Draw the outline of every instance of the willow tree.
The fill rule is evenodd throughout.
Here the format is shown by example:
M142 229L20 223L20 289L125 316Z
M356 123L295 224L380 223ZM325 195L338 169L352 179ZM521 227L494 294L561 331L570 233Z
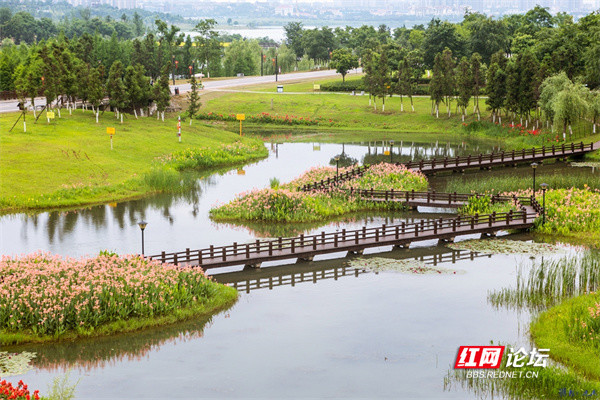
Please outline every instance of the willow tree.
M561 73L551 76L545 79L540 86L540 94L538 103L548 123L554 120L554 102L557 95L567 87L572 84L566 73L562 72Z
M563 128L563 139L566 139L567 126L570 134L572 138L572 124L581 118L586 116L589 106L587 99L589 96L589 91L586 87L579 83L573 83L568 85L561 91L557 94L553 102L554 120L556 124L562 124Z
M600 118L600 90L598 89L590 92L589 107L589 113L592 120L593 128L593 133L596 134L596 127Z

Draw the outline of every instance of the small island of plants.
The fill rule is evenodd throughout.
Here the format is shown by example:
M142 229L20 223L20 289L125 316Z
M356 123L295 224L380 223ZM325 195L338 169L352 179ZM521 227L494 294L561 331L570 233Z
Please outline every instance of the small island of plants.
M37 253L14 258L4 257L0 262L0 345L7 345L68 339L79 337L107 335L167 324L194 317L210 314L226 308L237 300L237 290L211 281L200 268L188 268L166 264L132 255L125 256L103 253L96 257L78 259L64 258L46 253Z
M400 209L404 207L401 203L391 202L377 202L367 201L350 193L350 188L359 189L418 191L426 190L428 185L426 178L422 173L410 170L401 165L389 164L377 164L369 168L364 174L342 182L333 189L308 192L299 191L298 188L306 184L335 177L336 167L318 167L310 169L299 177L286 184L280 185L277 180L272 180L271 188L257 189L241 194L230 202L212 209L210 214L213 219L219 221L260 221L283 222L311 222L359 211ZM351 167L339 169L339 175L347 172Z

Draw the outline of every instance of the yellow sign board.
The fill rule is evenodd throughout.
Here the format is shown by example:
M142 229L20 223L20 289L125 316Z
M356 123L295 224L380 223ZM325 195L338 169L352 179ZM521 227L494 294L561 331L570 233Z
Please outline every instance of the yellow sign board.
M384 153L384 155L390 155L390 151L389 150L385 150Z
M115 128L113 127L107 127L106 129L106 133L110 135L114 135L116 132Z
M320 84L314 84L313 86L313 90L320 90Z
M237 172L238 175L245 175L246 173L247 172L243 169L238 169Z
M47 118L50 119L54 119L55 117L55 113L53 112L47 112Z
M245 120L245 114L237 114L236 117L236 119L241 121Z

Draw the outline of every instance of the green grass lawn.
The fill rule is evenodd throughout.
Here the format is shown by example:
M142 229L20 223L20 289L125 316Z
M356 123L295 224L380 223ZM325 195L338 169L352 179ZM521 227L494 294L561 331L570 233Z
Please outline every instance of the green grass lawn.
M213 128L197 123L190 127L188 123L182 123L182 143L178 142L175 116L162 122L150 117L137 119L127 114L123 124L119 123L112 113L104 113L97 125L91 112L75 111L71 117L63 109L62 118L57 118L48 125L43 116L34 125L32 115L28 115L27 133L23 133L23 126L20 121L11 133L7 132L19 114L3 114L0 132L0 210L7 211L30 208L41 208L57 206L71 206L111 201L140 196L152 191L141 179L156 163L156 158L179 150L202 147L212 149L240 140L244 143L256 143L252 138L241 138L234 133ZM116 133L111 151L109 136L106 132L106 127L116 127Z

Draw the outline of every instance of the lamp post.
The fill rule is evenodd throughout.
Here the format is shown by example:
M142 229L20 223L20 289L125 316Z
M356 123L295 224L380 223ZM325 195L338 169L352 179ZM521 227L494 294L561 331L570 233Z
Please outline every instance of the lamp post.
M142 256L144 256L144 231L147 225L147 222L142 220L138 222L138 226L139 226L141 230L142 246Z
M389 141L390 145L390 163L393 163L393 150L394 140L391 140Z
M340 157L339 156L335 156L337 157L334 157L334 159L336 162L336 180L338 177L339 165L339 161Z
M531 165L533 172L533 199L535 199L535 195L536 189L535 191L536 177L536 170L538 166L538 163L535 162L531 164Z
M545 183L543 183L539 186L541 186L543 194L543 211L542 215L543 219L542 225L545 225L546 216L545 197L545 193L548 188L549 185Z

